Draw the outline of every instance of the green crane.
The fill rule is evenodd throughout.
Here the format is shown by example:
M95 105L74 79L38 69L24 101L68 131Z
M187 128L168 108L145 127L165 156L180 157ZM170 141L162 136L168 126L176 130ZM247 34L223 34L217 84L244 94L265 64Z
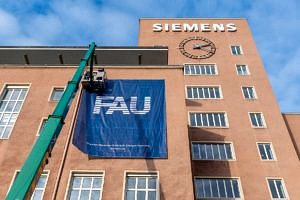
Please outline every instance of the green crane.
M6 195L6 200L21 200L30 198L30 197L33 192L39 178L45 166L48 161L48 157L52 150L56 140L63 126L65 118L68 112L71 103L74 98L76 93L84 71L86 66L90 59L90 74L89 74L91 86L93 87L93 58L96 45L93 41L90 45L88 50L84 56L81 60L75 73L71 81L69 81L65 90L52 115L49 115L47 122L42 130L40 135L27 158L13 184L7 196Z

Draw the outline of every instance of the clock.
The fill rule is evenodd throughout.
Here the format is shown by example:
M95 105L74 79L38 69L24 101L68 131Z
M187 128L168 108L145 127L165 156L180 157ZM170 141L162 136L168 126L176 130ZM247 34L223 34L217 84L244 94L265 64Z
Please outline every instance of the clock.
M216 48L213 42L203 37L196 36L194 37L189 37L183 40L179 45L179 49L180 51L183 55L192 59L205 59L210 57L215 54L216 50Z

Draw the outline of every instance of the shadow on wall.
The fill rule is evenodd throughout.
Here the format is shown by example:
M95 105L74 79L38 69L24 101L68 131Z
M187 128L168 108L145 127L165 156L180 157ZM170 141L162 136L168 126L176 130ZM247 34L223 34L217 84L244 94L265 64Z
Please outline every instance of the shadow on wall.
M217 160L193 160L192 151L192 142L207 143L224 143L225 139L225 137L217 133L216 132L218 131L222 131L222 129L219 129L215 132L207 130L208 129L198 128L193 128L189 127L188 129L189 134L190 148L191 153L190 157L191 161L191 167L193 179L194 191L195 196L196 196L195 185L195 177L206 177L204 178L210 177L214 178L215 177L231 177L231 173L229 163L231 161Z

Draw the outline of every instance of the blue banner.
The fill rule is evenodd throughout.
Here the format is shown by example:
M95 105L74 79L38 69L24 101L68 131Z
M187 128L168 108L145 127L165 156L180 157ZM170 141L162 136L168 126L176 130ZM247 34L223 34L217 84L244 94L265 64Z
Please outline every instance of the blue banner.
M99 94L83 90L80 101L80 103L75 125L73 140L74 145L86 154L97 157L106 157L110 158L114 157L141 158L167 158L166 137L165 93L165 85L164 80L106 80L106 87L104 93Z

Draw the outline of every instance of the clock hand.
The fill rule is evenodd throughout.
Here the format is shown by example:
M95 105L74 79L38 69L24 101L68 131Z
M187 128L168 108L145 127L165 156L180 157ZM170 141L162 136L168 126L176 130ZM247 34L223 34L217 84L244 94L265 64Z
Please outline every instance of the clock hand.
M202 49L202 47L210 46L210 44L194 44L193 47L193 49Z

